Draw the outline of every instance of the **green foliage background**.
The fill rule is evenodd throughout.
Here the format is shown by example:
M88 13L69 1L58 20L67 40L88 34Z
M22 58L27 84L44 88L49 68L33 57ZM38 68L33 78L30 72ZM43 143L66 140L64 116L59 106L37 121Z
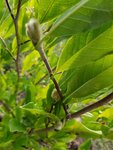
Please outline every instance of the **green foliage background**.
M69 143L79 137L85 138L85 142L80 146L79 150L88 149L90 148L91 142L94 139L102 138L113 139L113 106L112 102L102 107L82 115L79 119L73 119L67 120L65 119L66 115L63 109L61 101L55 101L51 96L54 89L54 85L50 79L43 62L38 52L33 46L26 34L25 25L31 18L36 18L40 22L43 33L42 41L44 45L45 52L48 58L48 60L52 68L56 68L54 72L54 76L57 80L64 97L63 101L68 107L69 113L73 113L81 109L87 105L101 99L111 93L113 89L113 19L113 1L109 0L56 0L22 0L22 3L18 22L18 26L20 41L19 65L20 73L20 82L18 79L15 61L14 60L17 56L17 51L18 47L15 34L14 24L6 5L5 1L1 0L0 5L0 149L15 150L23 150L27 149L38 150L44 150L48 149L55 150L64 150L68 149L68 143ZM16 14L18 4L18 0L8 0L9 4L14 15Z

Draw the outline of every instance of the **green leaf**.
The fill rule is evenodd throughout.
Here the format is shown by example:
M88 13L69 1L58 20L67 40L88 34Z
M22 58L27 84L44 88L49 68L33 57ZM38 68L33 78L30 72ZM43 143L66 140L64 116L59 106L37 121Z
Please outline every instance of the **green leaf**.
M68 69L77 68L84 65L97 60L110 54L113 53L113 48L112 50L113 44L113 26L112 26L104 32L98 36L87 45L81 49L70 58L61 66L59 66L58 71L63 71Z
M66 143L61 142L57 142L56 144L55 142L52 148L52 150L66 150L67 148L67 147Z
M94 29L99 27L108 22L112 22L113 10L113 2L110 0L100 0L102 1L96 0L82 0L75 5L69 9L65 12L56 20L51 29L49 33L49 35L60 37L61 36L69 36L75 34L79 32L83 32L85 31Z
M37 110L37 106L34 102L30 102L22 106L20 106L21 109L31 112L33 114L39 114L44 113L44 110L42 108L38 109Z
M76 135L72 133L72 134L61 131L58 132L53 134L51 137L54 141L54 139L57 140L59 142L69 143L70 142L76 138Z
M37 114L41 116L49 117L54 120L57 121L59 121L58 117L53 114L46 112L45 112L43 108L39 107L37 107L39 106L33 103L34 102L30 102L25 105L19 107L22 109L22 110L30 112L32 114L37 115Z
M107 88L113 84L112 79L113 72L112 71L113 57L112 52L113 54L113 48L112 50L113 44L112 45L113 41L112 35L113 31L113 27L111 27L102 33L86 45L83 48L76 52L76 50L75 49L75 54L66 61L64 60L65 63L60 66L59 65L58 71L63 71L68 69L67 73L63 75L60 81L60 85L63 90L64 88L64 93L66 97L66 99L71 98L73 98L84 97L94 93L102 89Z
M113 119L113 108L109 108L105 110L98 116L99 118L103 117L109 119Z
M98 138L102 136L102 132L100 131L98 131L92 130L88 128L79 121L75 119L70 119L72 120L67 121L63 129L63 131L70 132L77 134L78 134L83 137L87 137L85 138L89 137L92 138L90 137L97 138Z
M0 77L0 87L2 87L2 89L1 90L6 88L7 84L6 85L5 76L4 78L1 74Z
M44 22L48 21L54 18L69 8L76 4L79 0L70 0L72 1L68 0L64 1L66 0L56 0L58 1L52 0L41 0L40 2L39 0L38 12L39 10L38 14L39 12L39 18L41 23Z
M5 142L3 141L4 142L0 142L0 147L2 148L6 148L7 146L11 146L9 145L13 142L12 138L11 140L9 140Z
M11 119L9 122L10 133L11 132L17 132L15 131L20 132L24 132L25 131L25 127L16 119Z
M91 142L91 140L89 139L87 140L81 144L78 150L90 150Z
M7 38L11 36L12 35L14 31L14 27L11 19L9 15L1 22L0 32L0 36L4 37L2 38Z
M78 98L87 96L91 96L89 95L92 94L98 91L101 90L101 94L103 92L101 89L107 88L108 87L112 85L113 83L111 79L112 77L113 55L111 54L97 61L90 63L79 68L74 70L73 69L68 71L65 75L64 73L60 81L60 85L62 89L63 93L65 93L66 99L71 98ZM95 96L97 96L96 94Z
M36 90L37 92L35 85L31 82L28 81L28 86L26 83L25 88L25 103L27 103L35 100Z
M39 62L37 61L39 57L39 53L36 51L34 51L32 52L26 56L23 62L22 73L24 73L24 72L29 70L29 68L30 70L32 66L37 64Z
M16 38L15 36L12 42L12 51L10 51L16 54L17 46L17 44Z
M89 32L79 33L75 35L68 39L63 49L57 65L57 69L58 71L60 67L64 64L65 64L66 61L70 60L71 57L81 50L81 49L86 47L87 49L88 44L94 40L101 34L107 30L107 29L111 27L111 25L109 24L106 25L101 27L97 29L93 30Z
M88 150L92 141L86 139L102 138L113 139L113 128L112 105L102 107L102 112L98 109L84 115L76 120L74 119L65 119L66 115L62 103L70 104L67 108L70 113L74 113L75 111L80 110L84 105L97 101L97 95L104 94L99 97L100 100L104 96L113 91L113 21L113 0L32 0L22 0L21 7L17 20L12 20L11 14L12 13L16 16L18 6L18 0L8 0L11 10L11 12L8 9L7 4L2 0L1 1L0 6L0 37L5 41L5 45L1 40L0 45L0 123L0 149L8 149L20 150L29 149L44 150L48 149L57 150L66 150L73 140L75 141L76 137L81 138L83 137L86 141L78 148ZM41 41L44 40L42 44L51 68L58 67L54 74L63 95L63 101L54 102L51 96L54 88L54 84L50 79L49 75L46 75L48 71L39 55L38 51L34 51L34 47L26 34L25 25L30 18L34 18L39 19L43 34ZM12 58L8 50L12 53L16 60L12 59ZM18 70L20 73L20 80L18 80ZM18 57L17 54L17 50L19 50ZM12 111L8 111L9 108ZM17 39L19 43L17 44Z
M19 135L17 138L16 136L16 140L13 145L14 145L14 147L16 150L23 146L26 146L28 143L28 137L24 134ZM15 139L14 138L14 140L15 140Z
M78 98L85 97L89 96L89 98L91 94L95 94L94 93L99 91L100 90L102 91L99 93L103 93L102 89L110 87L112 84L113 86L113 81L111 80L113 75L113 67L110 67L110 68L104 71L95 77L91 79L85 83L73 92L67 97L65 98L68 99L73 97ZM105 79L106 77L106 81Z

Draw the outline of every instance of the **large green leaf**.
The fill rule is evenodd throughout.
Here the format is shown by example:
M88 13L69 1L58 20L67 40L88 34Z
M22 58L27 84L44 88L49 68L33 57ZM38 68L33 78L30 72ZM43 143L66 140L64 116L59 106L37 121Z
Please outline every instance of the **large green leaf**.
M113 53L113 26L112 26L109 28L104 32L98 36L84 47L81 49L65 62L63 65L59 66L58 71L63 71L69 69L76 68L84 65L97 60L111 53Z
M76 97L74 98L86 97L91 95L89 94L94 94L95 92L99 92L98 91L111 86L112 85L113 85L112 77L113 75L113 67L112 67L108 69L95 77L91 79L85 83L79 88L73 92L68 96L67 95L66 99ZM101 92L102 94L102 91Z
M62 14L54 23L49 33L48 34L59 37L60 36L69 36L75 34L79 32L82 32L96 28L97 28L108 22L112 21L113 15L113 1L109 0L82 0L75 5Z
M113 37L112 39L113 31L113 27L111 27L102 33L87 44L83 48L78 51L77 52L76 45L75 50L74 50L73 45L71 45L73 51L71 53L74 51L74 53L75 53L72 57L69 55L67 56L65 53L66 53L66 50L65 51L64 59L62 59L63 57L63 55L61 56L61 60L59 62L58 70L63 71L69 69L66 74L63 74L63 76L61 79L60 83L61 87L65 93L66 99L71 98L75 98L87 96L96 92L113 84L112 79L113 71L112 73L112 68L108 68L113 66L113 54L112 56L113 50ZM69 57L70 58L66 61L65 57L67 58ZM62 61L63 60L64 64L63 65ZM76 43L71 43L74 44ZM79 47L79 42L78 45ZM67 49L68 50L67 53L69 50Z
M58 1L54 0L42 0L40 1L39 2L38 11L41 24L43 22L44 22L48 21L54 18L69 8L76 4L79 0L70 0L72 1L68 0L64 1L66 0L56 0Z
M1 4L0 11L0 24L7 15L6 11L7 13L7 10L2 8L4 8L4 1L2 0L1 1L0 6Z
M102 133L103 132L99 131L92 130L88 128L83 124L79 121L75 119L70 119L72 120L67 121L63 129L63 131L70 132L77 134L79 134L83 137L90 137L97 138L102 137Z
M59 60L57 67L57 68L61 68L59 67L61 66L70 58L79 51L79 50L88 45L88 43L94 40L98 36L108 29L111 25L109 24L106 25L101 27L97 29L93 30L89 32L85 32L83 33L77 34L68 39L64 47L64 49L63 49L60 57Z
M89 63L91 64L84 65L81 67L77 69L75 67L75 70L69 70L66 75L62 76L61 83L61 88L64 89L64 92L67 100L69 100L69 98L77 98L90 96L90 94L92 94L99 91L99 90L103 89L112 85L113 83L112 79L113 73L112 68L113 70L113 54L111 55L109 55L95 62ZM63 81L65 82L62 82Z
M8 16L6 16L6 18L2 20L1 19L0 26L0 36L4 37L2 38L7 38L11 36L12 36L12 35L14 31L14 27L12 22L12 18L6 13Z

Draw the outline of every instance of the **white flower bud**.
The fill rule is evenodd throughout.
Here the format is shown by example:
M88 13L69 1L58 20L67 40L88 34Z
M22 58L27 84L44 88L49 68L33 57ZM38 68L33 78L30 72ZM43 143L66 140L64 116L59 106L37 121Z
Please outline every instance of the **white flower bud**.
M26 26L26 32L29 37L32 41L35 46L39 40L40 40L41 36L40 24L39 23L36 19L33 18L31 19L30 20L25 26Z
M56 126L55 127L56 130L61 130L63 127L63 123L62 122L58 122Z
M55 101L56 102L60 100L60 97L56 89L55 88L52 92L51 96Z

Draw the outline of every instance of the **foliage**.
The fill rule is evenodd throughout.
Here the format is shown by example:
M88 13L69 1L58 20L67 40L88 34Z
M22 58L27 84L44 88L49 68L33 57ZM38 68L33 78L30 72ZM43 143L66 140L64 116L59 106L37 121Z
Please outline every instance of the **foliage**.
M55 150L64 150L68 149L68 144L77 138L80 137L84 138L84 143L80 145L79 150L89 149L93 139L113 139L113 106L111 101L111 103L86 113L76 119L77 118L71 119L66 113L64 106L66 106L67 111L71 114L82 109L87 105L97 101L112 93L113 89L113 38L113 1L109 0L56 0L22 0L21 8L18 13L19 4L21 0L1 0L0 15L0 142L0 149L6 149L10 150L14 149L19 150L31 149L42 150L50 149ZM25 25L31 18L36 18L40 23L43 34L39 43L42 42L44 47L44 51L47 56L50 65L54 71L54 75L49 74L40 55L27 35L26 36ZM60 99L61 97L55 88L53 82L56 78L64 99ZM9 12L6 2L8 2L11 10ZM18 16L17 20L12 17ZM15 27L16 22L18 26Z

